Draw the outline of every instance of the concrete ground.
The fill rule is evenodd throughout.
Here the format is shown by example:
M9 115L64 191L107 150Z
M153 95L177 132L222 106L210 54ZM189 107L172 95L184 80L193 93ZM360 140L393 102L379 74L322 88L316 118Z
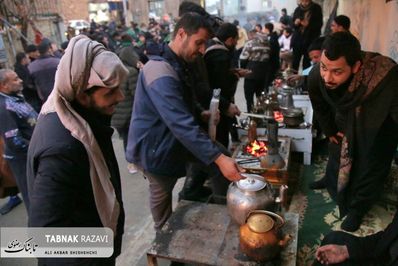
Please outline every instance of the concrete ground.
M122 143L115 134L113 140L115 151L119 165L121 175L123 192L123 197L126 215L125 230L123 241L122 253L117 259L117 266L136 266L146 265L146 258L145 254L155 236L153 228L153 223L149 208L148 183L140 173L132 174L128 174ZM24 205L20 204L9 213L5 215L0 215L0 227L23 227L27 226L27 214ZM37 265L37 259L19 258L1 258L0 265L5 266L26 266ZM241 111L246 111L246 106L243 94L243 79L240 80L236 94L236 102ZM174 207L177 202L177 194L181 189L184 179L180 179L174 190ZM8 199L0 199L0 206L5 203ZM170 265L165 261L160 261L159 265Z

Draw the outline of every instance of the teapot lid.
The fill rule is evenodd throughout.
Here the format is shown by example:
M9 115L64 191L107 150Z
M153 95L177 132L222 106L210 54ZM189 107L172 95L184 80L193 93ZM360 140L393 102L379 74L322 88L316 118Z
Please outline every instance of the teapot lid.
M250 174L242 173L241 175L247 178L243 179L242 179L236 182L239 189L241 189L245 191L258 191L264 188L267 184L262 176L254 174Z
M275 223L273 219L268 215L263 213L258 213L254 212L249 216L247 220L247 224L250 229L251 230L257 233L263 233L267 232L273 228Z

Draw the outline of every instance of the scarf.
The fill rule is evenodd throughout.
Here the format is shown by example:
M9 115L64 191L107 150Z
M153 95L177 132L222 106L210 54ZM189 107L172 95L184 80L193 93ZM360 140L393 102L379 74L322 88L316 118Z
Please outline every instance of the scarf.
M80 35L71 39L65 52L59 63L55 78L55 82L53 90L42 108L40 115L45 115L49 113L56 112L65 128L70 131L72 136L81 142L84 146L88 155L90 171L90 177L96 206L99 216L104 227L109 227L116 234L117 223L120 211L120 206L116 198L115 191L110 179L111 175L99 146L88 123L72 108L71 103L78 94L95 86L104 87L118 87L125 78L128 73L123 64L115 54L106 50L103 45L95 41L90 40L87 36Z
M341 111L348 114L345 125L345 135L342 140L340 156L340 164L338 178L337 191L340 192L344 190L349 182L353 158L352 160L355 143L355 131L357 120L361 111L361 105L375 89L380 82L385 78L388 73L396 64L390 59L379 54L375 53L365 52L361 67L358 73L356 73L351 82L346 93L338 103L336 107Z

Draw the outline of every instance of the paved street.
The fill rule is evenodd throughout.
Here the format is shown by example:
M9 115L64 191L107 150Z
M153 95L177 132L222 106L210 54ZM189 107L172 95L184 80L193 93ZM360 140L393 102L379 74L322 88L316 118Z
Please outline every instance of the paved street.
M125 230L123 241L123 249L122 253L117 260L117 265L122 266L146 265L145 251L149 246L155 235L153 228L153 222L149 211L148 184L140 173L132 175L128 173L122 143L115 133L113 140L115 150L119 164L123 188L123 197L126 215ZM3 217L0 214L0 227L25 227L27 224L27 214L24 206L21 204ZM2 258L0 265L5 266L28 266L37 264L36 259L6 259ZM238 83L238 89L236 95L236 101L241 111L246 111L245 103L243 93L243 79ZM184 179L180 179L175 188L174 192L174 207L177 201L177 195L180 190ZM0 205L5 203L7 199L0 199ZM169 265L164 260L160 265Z

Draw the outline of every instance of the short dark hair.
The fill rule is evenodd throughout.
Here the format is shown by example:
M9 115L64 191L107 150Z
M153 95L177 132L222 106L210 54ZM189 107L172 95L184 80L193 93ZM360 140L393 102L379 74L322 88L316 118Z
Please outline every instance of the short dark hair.
M230 37L235 38L238 36L238 31L236 25L235 25L231 23L225 23L221 25L216 34L216 35L219 40L223 42L230 38Z
M256 24L255 27L259 27L260 29L261 31L262 29L262 25L260 24Z
M188 35L189 36L194 34L198 32L200 28L203 28L207 30L210 35L213 34L212 30L210 25L204 17L196 13L190 12L185 14L179 19L179 20L176 25L173 34L173 39L175 38L177 33L180 28L183 28Z
M216 32L220 26L223 22L224 21L220 18L216 16L210 15L203 7L198 4L189 1L185 1L180 4L179 9L179 15L181 18L184 14L192 12L196 13L204 17L210 25L212 29L213 32Z
M282 8L281 11L287 14L287 9L286 8Z
M18 52L16 55L16 61L19 65L20 64L22 60L26 57L26 54L23 52Z
M187 1L185 1L181 3L179 7L179 16L182 16L187 13L192 12L196 13L203 16L209 15L208 14L205 9L201 6L195 3Z
M349 31L351 22L350 23L350 18L347 16L343 15L339 15L334 18L335 23L341 26L346 30Z
M44 38L38 46L38 50L41 55L43 55L47 53L50 49L51 45L51 41L49 39L45 38Z
M66 42L61 43L61 47L64 51L66 49L69 43L69 41L64 41Z
M283 30L290 34L292 34L293 31L291 27L287 27Z
M25 52L27 53L34 52L38 50L36 45L32 44L31 44L27 46Z
M269 30L270 33L272 33L274 29L274 27L273 23L269 23L271 22L267 23L264 25L265 28Z
M325 37L319 37L313 41L310 45L307 50L308 53L315 50L322 50L322 46L324 41L325 41Z
M336 60L343 56L346 60L349 65L352 66L358 61L362 60L361 51L361 47L360 43L356 37L349 32L336 32L328 36L327 36L322 46L326 57L330 60Z

